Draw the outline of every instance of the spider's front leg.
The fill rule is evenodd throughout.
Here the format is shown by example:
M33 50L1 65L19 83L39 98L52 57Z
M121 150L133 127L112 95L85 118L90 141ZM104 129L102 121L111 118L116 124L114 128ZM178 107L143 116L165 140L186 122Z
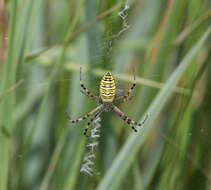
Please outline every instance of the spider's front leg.
M118 97L117 96L116 101L125 102L131 99L131 96L130 96L136 85L135 70L133 66L133 71L134 81L132 85L126 94Z
M96 101L99 102L99 97L92 94L85 86L82 80L82 69L80 66L80 84L81 88L85 91L83 91L85 95L86 95Z
M129 97L124 100L124 95L121 94L123 94L123 90L118 88L116 89L116 93L115 100L114 98L115 103L120 103L125 102L131 100L132 100L132 96L127 96Z

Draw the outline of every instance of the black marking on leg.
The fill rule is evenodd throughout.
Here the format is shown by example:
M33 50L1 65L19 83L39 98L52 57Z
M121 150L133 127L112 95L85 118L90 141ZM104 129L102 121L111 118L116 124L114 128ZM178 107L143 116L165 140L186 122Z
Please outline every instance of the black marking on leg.
M88 128L90 124L90 123L89 121L85 129L84 130L84 134L86 137L88 130Z
M76 123L84 120L93 114L98 111L99 113L99 109L102 110L103 106L104 105L100 105L98 106L94 109L84 116L80 118L75 120L71 120L67 112L66 113L68 120L72 123Z
M120 110L119 109L118 107L114 106L113 109L124 121L126 121L129 126L136 132L137 132L137 131L134 126L134 124L138 123L136 122L135 121L131 119Z
M81 83L81 87L85 90L86 90L85 86L82 84Z
M128 117L126 115L122 115L122 119L125 121Z
M127 124L130 124L131 123L131 119L128 118L127 120Z
M88 129L89 128L85 128L84 133L85 137L86 136Z
M138 122L137 122L133 120L133 125L138 125Z
M97 112L90 120L87 124L86 129L85 127L84 135L86 136L88 135L86 135L89 127L94 120L102 111L103 110L101 110Z
M137 132L137 128L136 130L134 126L132 126L132 129L136 132Z
M147 114L142 122L137 125L140 126L144 125L148 118L148 114Z

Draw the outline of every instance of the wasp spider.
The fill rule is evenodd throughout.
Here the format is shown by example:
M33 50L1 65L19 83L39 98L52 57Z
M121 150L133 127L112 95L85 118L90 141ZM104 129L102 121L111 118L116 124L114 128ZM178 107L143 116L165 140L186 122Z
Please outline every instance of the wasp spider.
M136 132L138 132L137 131L134 126L143 126L147 119L148 119L148 115L145 116L144 120L140 123L137 122L131 119L125 114L117 107L113 104L118 101L123 102L125 102L130 99L130 95L136 86L135 73L134 69L133 68L134 80L133 84L125 95L121 95L120 89L116 89L115 81L111 73L107 72L103 77L100 83L100 87L99 92L100 90L100 96L96 96L94 95L87 89L82 81L82 70L80 67L80 86L81 86L83 90L82 92L94 100L98 103L99 103L99 106L98 106L87 114L80 118L75 120L72 120L68 114L66 112L68 120L72 123L76 123L86 119L95 113L95 114L90 120L87 124L86 129L85 127L84 135L86 135L89 127L96 117L98 116L104 111L108 112L112 110L120 117Z

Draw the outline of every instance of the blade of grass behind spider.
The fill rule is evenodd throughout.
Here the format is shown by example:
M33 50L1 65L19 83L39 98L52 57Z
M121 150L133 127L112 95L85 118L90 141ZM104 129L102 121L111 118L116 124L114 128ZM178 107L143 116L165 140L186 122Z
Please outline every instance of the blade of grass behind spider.
M194 101L191 97L177 96L174 100L171 105L167 108L169 113L168 120L168 125L164 137L166 143L163 151L162 158L158 170L160 169L163 171L156 186L159 190L166 189L172 189L176 186L180 188L189 181L188 176L194 175L190 170L186 168L189 166L197 166L195 161L195 157L193 155L193 162L190 161L188 155L191 149L190 147L193 137L191 134L194 133L194 129L200 127L195 127L193 120L193 116L195 111L195 106L193 106ZM198 69L199 65L204 64L202 59L199 58L204 51L204 49L202 49L199 54L196 58L191 60L191 66L187 70L185 74L180 81L180 84L190 89L192 89L196 82L200 77L196 79L196 73L200 76L204 73ZM200 7L201 1L193 1L188 4L187 9L187 17L185 23L189 24L193 23L197 16L202 15L204 11L202 5ZM204 27L200 27L189 35L180 48L181 54L186 54L199 38L203 30L204 32ZM178 179L182 175L187 177L181 178L178 183ZM198 172L198 176L204 173ZM198 140L193 144L197 145ZM203 96L202 94L199 96Z
M146 137L152 128L154 123L158 116L161 110L167 101L173 90L173 88L181 78L188 66L190 66L191 61L197 53L198 53L209 36L211 31L211 25L205 32L201 38L197 42L193 47L187 54L176 69L171 75L168 80L164 86L158 94L146 112L146 113L150 114L149 119L142 130L137 134L132 134L129 138L125 144L122 149L116 157L106 174L99 185L97 190L108 190L106 189L113 190L117 189L121 183L134 160L135 160L137 152L139 151Z
M5 89L8 86L15 83L16 72L17 70L17 66L23 64L23 58L29 45L31 41L31 30L33 30L33 26L35 22L35 18L37 17L37 10L40 6L41 0L36 1L25 1L21 3L19 9L17 9L17 1L13 1L9 2L10 10L10 14L9 35L8 37L9 41L8 46L6 54L6 58L3 69L3 74L1 80L1 89ZM7 189L6 186L8 183L7 179L8 171L8 166L10 158L10 139L6 139L3 137L0 143L1 148L1 155L2 155L0 165L1 170L0 179L0 189ZM0 111L0 117L3 118L0 122L1 122L0 126L4 126L11 134L12 130L12 120L13 102L14 104L13 97L13 93L11 93L2 101ZM18 15L17 10L21 10ZM22 32L25 31L26 33Z
M61 164L65 165L64 167L65 168L71 167L73 171L75 166L76 168L81 159L80 160L80 155L82 155L83 149L84 139L81 139L81 132L74 135L74 138L71 138L69 142L65 144L66 140L69 135L70 137L71 131L77 131L75 130L70 130L68 121L64 123L61 119L59 126L64 125L65 123L65 125L62 130L58 141L56 146L54 150L44 177L40 187L41 190L47 189L50 182L50 180L55 170L57 164ZM70 96L71 104L72 104L71 109L71 115L73 110L74 112L73 116L76 117L76 115L81 109L83 101L77 99L79 98L78 94L80 85L79 84L79 73L75 73L69 77L71 77L71 85L70 94L73 96ZM83 0L81 0L78 4L76 13L79 13L77 14L76 14L73 20L74 20L72 24L69 28L67 34L70 35L70 34L74 28L80 17L80 10L82 9L83 5ZM63 169L62 173L65 173L64 178L63 176L62 181L57 180L61 183L57 185L62 186L66 183L67 179L71 180L67 182L69 183L72 182L72 185L74 185L77 178L77 173L71 173L71 179L67 178L69 177L68 173L67 176L65 172ZM66 159L70 159L69 154L66 152L70 152L71 156L71 163L69 160L68 164L70 165L66 165L65 164L65 160L62 160L62 163L59 163L62 150L64 151L65 156ZM61 57L63 63L65 62L64 59L66 57L67 51L67 47L64 47L62 56ZM63 114L65 118L66 119L65 115L64 115L65 111L70 111L68 110L63 110ZM83 51L80 50L76 51L83 54ZM78 55L79 59L80 58L84 57L82 55ZM77 45L74 45L74 48L77 49ZM68 148L64 150L66 145ZM82 62L84 61L86 64L85 58ZM81 142L77 143L79 139L80 141ZM82 47L86 47L83 44ZM74 95L71 94L74 92Z
M197 123L201 124L201 118L204 118L205 122L204 121L205 124L200 126L199 130L198 128L198 124L196 129L194 141L199 141L198 138L197 139L199 133L203 134L203 136L198 143L201 143L201 139L203 139L203 145L202 145L204 149L203 154L200 155L200 157L205 159L206 160L205 158L210 158L207 160L209 161L204 163L210 168L211 164L211 154L210 149L211 145L210 136L211 131L210 127L211 119L210 114L211 116L211 95L209 90L204 90L206 91L202 100L202 102L198 111L195 112L195 116L199 118ZM211 89L211 63L210 65L211 59L211 53L209 53L209 58L207 59L206 76L205 82L206 88L207 89ZM205 181L206 186L207 188L205 189L211 189L211 169L207 169L208 168L204 167L205 170L207 170L206 172L209 177L209 179ZM196 157L198 153L199 152L195 150L194 151L195 147L193 143L192 148L191 155L195 157ZM195 182L196 180L196 178L192 178L192 181ZM193 170L193 167L189 166L192 170ZM210 45L210 51L208 52L211 52L211 47ZM197 181L200 182L202 181Z
M10 6L10 13L9 34L8 38L9 40L7 52L6 59L3 66L2 65L1 76L1 82L0 86L1 92L4 92L5 90L13 85L15 81L15 73L17 65L17 62L13 62L13 57L15 53L14 44L15 44L16 36L16 28L17 6L17 1L13 1ZM0 178L0 189L7 189L8 179L8 173L10 156L11 140L5 136L4 136L2 132L0 132L0 148L1 152L0 163L0 171L1 169ZM12 112L14 99L14 95L15 94L11 93L2 100L1 99L0 106L0 128L4 127L8 132L9 133L11 133L12 129Z

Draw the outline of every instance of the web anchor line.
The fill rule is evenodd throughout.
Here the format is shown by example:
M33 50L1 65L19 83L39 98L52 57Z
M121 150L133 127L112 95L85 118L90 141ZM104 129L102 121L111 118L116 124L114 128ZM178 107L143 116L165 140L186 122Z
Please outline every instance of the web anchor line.
M123 22L122 25L123 26L121 30L116 34L114 34L112 35L110 40L108 40L108 47L107 56L109 56L112 50L113 39L114 41L116 37L117 38L124 32L130 28L130 26L127 21L128 13L128 9L129 11L130 7L127 1L126 2L124 8L119 12L118 13L118 17L119 15Z
M126 2L123 10L118 13L118 14L121 18L123 21L123 26L122 30L121 30L116 34L111 37L115 38L118 38L122 33L130 28L130 26L127 21L128 13L128 11L130 7L128 3L129 2Z

